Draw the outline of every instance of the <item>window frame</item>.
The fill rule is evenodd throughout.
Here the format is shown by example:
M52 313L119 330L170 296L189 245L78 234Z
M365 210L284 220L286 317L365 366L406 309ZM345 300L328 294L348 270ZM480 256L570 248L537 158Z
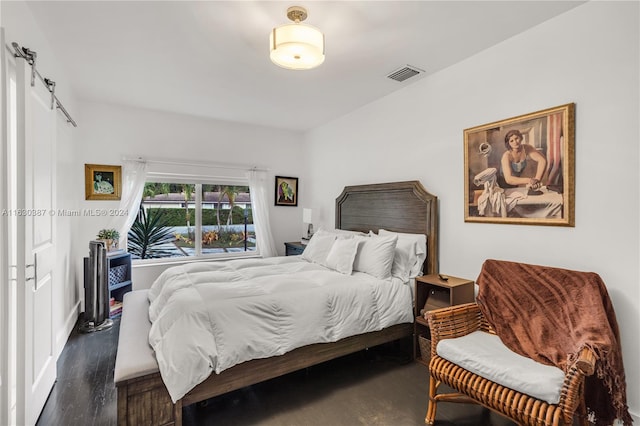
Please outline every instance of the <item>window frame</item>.
M202 218L203 202L202 185L210 185L249 186L249 179L245 177L233 176L215 176L179 173L156 171L149 171L145 178L145 183L193 184L196 186L195 197L195 222L194 231L195 235L201 235L202 229ZM135 265L145 266L176 265L195 262L212 261L218 261L236 259L254 258L261 257L259 248L256 244L255 250L239 252L223 253L202 254L202 242L201 238L196 238L194 242L194 248L198 254L190 256L182 256L144 259L132 259L132 264ZM253 209L253 202L250 207Z

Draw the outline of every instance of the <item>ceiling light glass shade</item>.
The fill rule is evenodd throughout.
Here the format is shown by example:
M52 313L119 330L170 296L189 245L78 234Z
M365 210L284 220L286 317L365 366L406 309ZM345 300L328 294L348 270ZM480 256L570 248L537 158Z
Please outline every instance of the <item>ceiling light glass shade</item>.
M302 70L314 68L322 64L325 58L324 49L324 34L314 27L300 23L293 23L280 26L273 29L270 36L270 59L277 65L284 68L296 70Z

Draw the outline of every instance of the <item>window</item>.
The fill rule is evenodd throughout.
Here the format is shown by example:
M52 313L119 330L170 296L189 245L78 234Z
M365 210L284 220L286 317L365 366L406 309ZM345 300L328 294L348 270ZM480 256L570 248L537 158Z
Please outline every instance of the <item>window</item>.
M128 233L127 243L128 251L137 259L148 259L198 257L224 257L256 254L256 241L251 208L251 196L248 186L206 182L191 182L175 177L162 179L155 176L153 181L146 181L138 214Z

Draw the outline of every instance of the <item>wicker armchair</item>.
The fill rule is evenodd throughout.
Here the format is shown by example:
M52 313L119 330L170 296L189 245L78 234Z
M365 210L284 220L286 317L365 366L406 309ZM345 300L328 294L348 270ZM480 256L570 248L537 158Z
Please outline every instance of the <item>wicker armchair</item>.
M505 387L472 373L437 355L436 346L440 340L462 336L477 330L496 334L485 319L476 303L470 303L431 311L428 316L431 333L431 360L429 366L430 373L429 402L425 423L432 426L435 420L437 403L441 401L478 403L511 419L521 425L572 425L574 414L578 413L582 425L587 425L586 412L583 395L585 377L593 374L595 366L595 354L589 349L583 349L577 360L567 371L561 391L559 403L553 405ZM458 392L437 394L438 388L443 383Z

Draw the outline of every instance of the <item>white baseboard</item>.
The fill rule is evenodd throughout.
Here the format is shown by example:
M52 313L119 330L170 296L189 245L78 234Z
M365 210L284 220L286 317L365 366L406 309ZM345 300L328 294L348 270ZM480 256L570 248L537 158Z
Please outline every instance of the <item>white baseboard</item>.
M80 310L80 301L77 301L74 307L70 311L65 321L64 326L56 335L56 347L57 351L56 355L56 359L60 356L69 337L74 328L78 318Z

